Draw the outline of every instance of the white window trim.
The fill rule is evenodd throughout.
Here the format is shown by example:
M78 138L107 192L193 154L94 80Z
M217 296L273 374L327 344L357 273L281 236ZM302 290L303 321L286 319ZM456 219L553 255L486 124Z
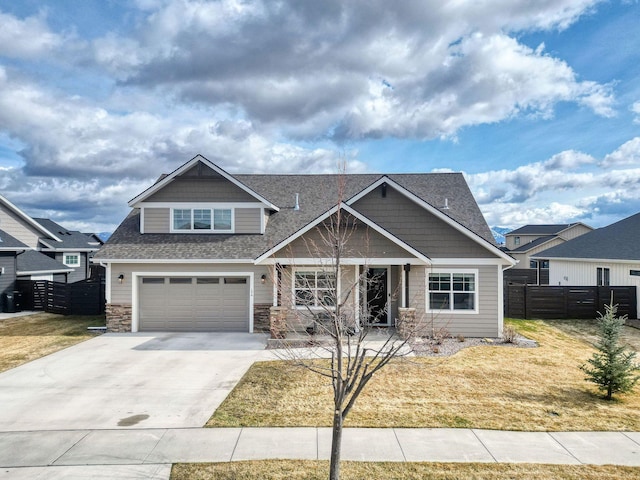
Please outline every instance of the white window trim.
M72 267L80 267L81 265L81 260L80 253L78 252L64 252L63 255L63 263L65 266ZM75 256L79 259L77 263L71 263L67 260L69 256Z
M170 208L170 233L191 234L226 234L235 233L235 208L230 206L207 205L189 206L179 206L177 205ZM174 210L191 210L191 226L193 226L194 219L193 218L193 214L194 210L211 210L211 219L212 229L193 229L186 230L174 228ZM213 229L214 221L214 210L231 210L231 229L227 230L219 230Z
M479 273L479 269L466 269L444 268L433 268L431 269L425 269L425 308L427 313L458 315L475 315L479 314L479 300L480 296ZM429 283L429 274L433 273L465 274L473 274L475 277L475 287L474 310L455 310L454 308L446 309L430 309L429 300L430 296ZM450 301L451 307L453 307L453 302Z
M296 305L296 293L295 282L296 272L300 271L303 272L315 272L317 277L317 272L334 273L332 269L325 268L314 266L304 267L296 267L292 269L291 284L292 304L296 310L308 310L315 311L334 310L336 306L329 306L315 305L311 306L305 305ZM340 298L340 273L338 273L338 277L336 280L336 303ZM318 298L315 298L315 302L317 302Z

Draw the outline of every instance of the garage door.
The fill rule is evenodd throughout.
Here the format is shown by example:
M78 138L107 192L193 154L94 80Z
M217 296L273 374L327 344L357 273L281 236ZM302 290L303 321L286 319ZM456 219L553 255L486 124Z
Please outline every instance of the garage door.
M247 277L141 277L139 281L139 331L249 331L249 282Z

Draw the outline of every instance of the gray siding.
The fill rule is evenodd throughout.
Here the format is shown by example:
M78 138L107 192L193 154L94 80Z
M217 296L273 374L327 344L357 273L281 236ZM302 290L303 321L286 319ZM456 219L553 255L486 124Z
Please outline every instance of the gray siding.
M112 264L110 280L111 284L111 304L132 304L132 287L131 282L132 272L149 273L163 272L167 274L189 272L197 273L201 272L210 274L222 272L254 272L254 304L272 304L273 298L272 268L265 266L257 266L249 264L225 264L221 265L209 264ZM120 273L124 274L124 279L122 283L117 280ZM261 283L261 277L264 273L266 283Z
M260 208L235 208L235 233L261 233L261 215L262 213Z
M0 276L0 311L4 311L3 298L4 293L12 292L15 288L15 252L0 252L0 268L4 268L4 272Z
M79 252L80 262L80 266L76 267L68 267L74 269L74 271L67 274L67 283L73 283L79 281L85 280L87 277L87 273L88 269L87 264L87 252ZM56 252L53 258L63 264L64 257L62 252ZM62 275L62 279L57 279L54 281L64 281L64 274L60 274Z
M257 199L232 183L225 179L220 177L194 177L182 176L177 177L163 188L145 200L145 202L254 202L258 201Z
M437 258L491 258L496 256L472 239L461 233L443 221L429 213L420 206L390 187L386 188L386 197L382 197L382 191L379 187L369 194L356 202L353 207L360 212L413 247L430 257Z
M491 265L477 266L469 265L464 267L458 266L450 266L450 270L471 269L478 270L477 288L478 292L478 314L457 314L452 312L426 313L426 280L429 267L412 266L409 277L410 287L410 307L416 308L417 317L422 320L427 333L442 328L446 329L452 336L461 335L468 337L487 337L496 338L499 334L498 288L502 288L498 281L498 269L502 267ZM445 265L437 269L448 269Z
M170 208L144 208L144 233L170 233Z
M359 258L409 258L413 256L403 248L365 225L359 224L353 231L348 240L346 250L343 255L344 257ZM286 246L276 255L280 258L290 258L331 257L330 250L322 239L323 226L312 229Z
M33 227L25 223L23 219L17 216L3 205L0 204L0 228L12 236L29 246L33 248L37 247L39 237L44 235L39 232Z

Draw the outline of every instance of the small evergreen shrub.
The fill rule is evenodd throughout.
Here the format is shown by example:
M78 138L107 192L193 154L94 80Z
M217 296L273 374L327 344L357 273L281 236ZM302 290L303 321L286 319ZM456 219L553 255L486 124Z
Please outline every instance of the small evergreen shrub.
M620 333L627 317L616 317L617 305L605 305L605 314L598 317L599 337L596 347L598 351L579 368L586 373L585 379L595 384L599 390L604 391L606 400L611 400L615 393L625 393L631 391L640 378L635 372L640 368L635 362L636 352L626 350L619 342Z

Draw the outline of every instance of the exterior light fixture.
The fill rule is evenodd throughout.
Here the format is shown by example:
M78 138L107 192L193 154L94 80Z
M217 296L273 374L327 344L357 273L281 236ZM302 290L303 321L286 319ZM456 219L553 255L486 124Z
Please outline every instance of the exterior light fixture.
M118 277L118 281L119 283L123 283L124 279L124 274L122 273L120 273Z
M261 279L261 283L264 284L265 284L266 280L266 275L264 274L262 274L260 278Z

